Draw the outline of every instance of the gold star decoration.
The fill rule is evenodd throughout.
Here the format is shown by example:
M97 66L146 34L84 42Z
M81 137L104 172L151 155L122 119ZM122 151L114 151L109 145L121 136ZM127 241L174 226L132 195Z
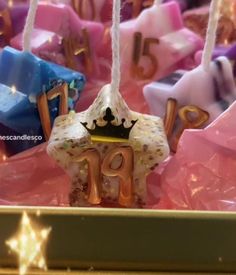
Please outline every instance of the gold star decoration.
M48 236L52 228L40 228L34 225L33 224L25 211L22 216L19 232L15 236L10 239L6 241L6 245L9 246L10 250L18 255L19 261L19 275L25 275L31 265L32 266L42 269L47 270L47 267L44 255L45 247Z

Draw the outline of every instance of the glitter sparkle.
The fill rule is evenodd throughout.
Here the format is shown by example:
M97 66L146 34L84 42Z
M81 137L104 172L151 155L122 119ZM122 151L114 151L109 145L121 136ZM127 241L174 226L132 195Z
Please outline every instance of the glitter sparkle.
M34 226L27 215L24 211L22 218L19 232L11 239L6 241L6 245L9 246L10 250L18 255L19 263L19 275L23 275L27 274L27 272L30 266L34 266L40 269L47 270L46 262L44 255L44 250L48 236L52 228L45 228L41 229Z

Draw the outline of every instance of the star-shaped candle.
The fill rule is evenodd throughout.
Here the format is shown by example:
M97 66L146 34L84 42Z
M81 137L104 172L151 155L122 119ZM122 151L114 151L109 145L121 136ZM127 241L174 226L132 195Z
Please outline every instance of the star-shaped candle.
M163 160L167 157L169 151L164 131L162 120L157 117L142 114L131 111L126 104L119 93L111 90L111 85L104 86L98 96L87 111L81 113L58 117L55 121L51 137L49 141L48 152L69 174L72 180L70 199L71 206L83 206L103 203L107 204L134 207L142 207L145 203L146 176Z
M14 141L6 140L6 144L10 154L14 154L31 147L42 142L49 137L50 133L51 123L60 112L59 101L68 106L68 101L63 99L68 98L68 94L73 93L70 98L77 102L79 93L83 88L85 81L84 75L79 73L52 63L47 62L40 59L28 52L21 52L9 47L5 47L0 56L0 127L2 135L19 136L27 135L30 136L38 136L37 140L29 138L27 139L19 139ZM57 90L57 96L47 97L48 92L56 88ZM63 107L63 113L67 113L67 107ZM65 85L69 86L66 89Z
M167 134L173 139L173 148L175 148L178 140L184 129L189 128L198 128L206 126L213 121L235 101L236 97L236 89L231 65L228 59L224 57L221 57L211 63L210 70L206 72L201 65L193 70L182 74L178 72L169 77L169 84L167 86L168 78L161 80L163 81L150 83L144 87L144 95L149 105L152 114L165 118L167 123L172 125ZM176 84L172 85L174 76L181 79ZM180 115L181 111L185 114Z
M191 31L183 27L183 23L179 6L176 2L170 2L170 3L158 5L154 3L151 7L144 10L137 18L120 24L120 31L122 48L121 50L122 62L121 67L123 72L127 72L125 77L123 78L123 82L130 81L130 79L134 79L136 81L147 81L151 79L159 79L169 74L174 68L178 68L180 62L190 56L203 47L202 39Z
M20 228L16 235L10 239L6 241L6 245L10 248L11 252L17 254L19 261L19 275L23 275L27 274L28 269L32 266L42 269L47 270L47 267L45 257L45 248L46 244L51 228L40 228L34 225L25 212L24 211L22 218Z
M37 10L38 0L31 0L30 6L23 33L23 51L21 52L9 47L4 48L0 55L0 83L1 87L0 108L0 128L2 136L10 136L10 139L5 139L10 154L18 153L48 139L51 131L51 124L58 114L66 114L68 111L68 105L74 107L71 101L78 101L79 92L83 89L85 81L85 77L79 73L58 65L42 60L31 53L32 47L31 41L34 29L35 18Z
M35 28L49 31L56 34L62 38L61 44L61 50L65 57L67 67L83 72L86 72L86 75L90 75L97 72L97 51L101 45L103 38L104 27L102 23L83 20L81 20L73 9L69 5L44 3L39 3L35 21Z
M146 202L146 176L161 162L168 156L169 151L162 120L157 117L134 112L130 110L119 92L120 75L119 44L120 0L114 0L113 7L112 45L113 53L112 78L111 83L104 86L91 106L85 111L77 114L71 113L68 115L58 117L55 121L50 140L49 141L47 151L57 162L61 166L67 171L71 178L71 190L69 198L71 206L79 206L102 205L142 208Z
M213 121L235 101L236 97L236 89L231 64L227 58L221 57L212 62L210 61L214 46L215 36L211 34L211 26L209 26L210 31L207 40L203 53L202 62L199 66L191 71L187 72L181 76L181 74L175 74L178 80L173 82L173 77L168 79L173 85L166 86L166 79L158 83L152 83L144 87L144 95L150 107L152 113L165 118L167 134L173 142L171 142L173 151L175 150L179 138L186 128L198 128L206 126ZM216 32L217 24L218 12L220 1L213 0L211 8L212 12L211 17L214 17L213 24L214 28L213 32Z

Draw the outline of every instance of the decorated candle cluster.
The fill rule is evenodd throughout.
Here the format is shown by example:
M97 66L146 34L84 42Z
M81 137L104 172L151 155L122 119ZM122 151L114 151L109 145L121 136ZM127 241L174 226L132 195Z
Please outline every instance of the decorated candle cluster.
M0 192L1 204L53 205L81 207L92 206L146 208L210 209L227 210L236 209L235 192L233 184L234 151L233 144L235 138L233 119L236 96L235 77L235 37L236 11L235 4L228 0L199 1L117 0L62 0L13 2L3 1L0 9L3 20L1 39L3 49L0 55L0 136L6 137L0 143ZM13 158L8 156L27 150ZM231 204L224 203L227 197ZM38 147L30 148L47 141Z

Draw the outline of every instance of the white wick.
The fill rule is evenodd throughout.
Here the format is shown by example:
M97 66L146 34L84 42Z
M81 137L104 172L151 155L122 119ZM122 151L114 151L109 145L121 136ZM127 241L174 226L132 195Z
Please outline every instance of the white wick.
M113 11L112 22L113 20L112 27L112 62L111 81L111 89L114 93L115 92L119 91L120 80L121 76L120 69L120 32L119 28L120 20L120 13L121 5L120 0L113 0Z
M212 0L211 3L209 14L209 19L207 31L206 40L202 56L201 66L202 65L205 71L209 71L213 51L215 46L216 38L218 23L220 16L220 9L222 1L223 0Z
M23 51L31 51L31 39L34 27L35 18L37 9L38 1L39 0L31 0L30 3L30 5L26 20L25 26L23 32Z

